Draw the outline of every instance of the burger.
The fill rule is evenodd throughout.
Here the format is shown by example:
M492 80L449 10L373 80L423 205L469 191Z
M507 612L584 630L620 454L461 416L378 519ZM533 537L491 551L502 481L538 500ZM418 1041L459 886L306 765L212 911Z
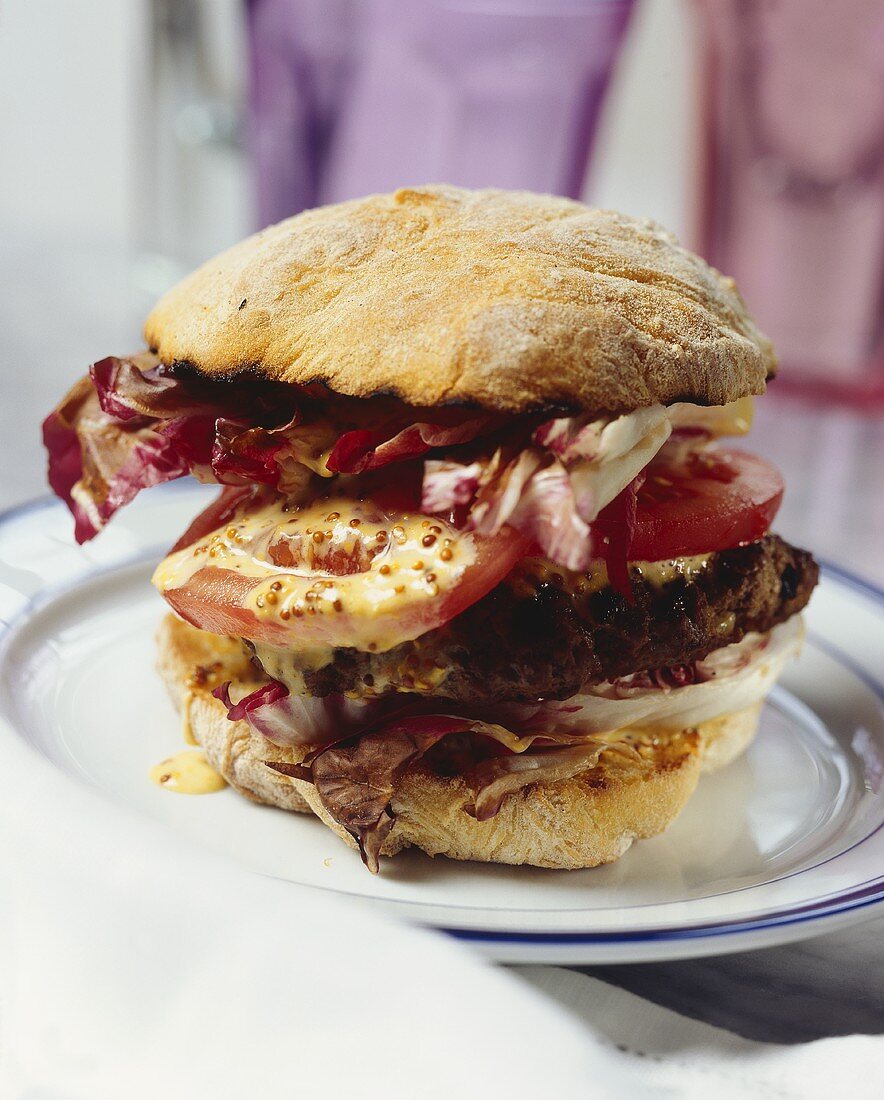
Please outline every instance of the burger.
M428 185L311 210L267 229L210 261L163 297L146 321L144 353L96 362L43 424L51 485L73 512L77 541L86 541L141 490L188 474L221 487L159 565L152 581L171 609L158 634L160 675L209 761L236 790L259 802L316 815L377 872L380 859L410 846L456 859L581 869L616 860L637 840L659 834L678 815L704 771L724 766L747 748L756 731L762 702L802 639L799 617L819 576L813 557L769 532L784 492L781 474L762 458L720 441L749 430L753 402L775 370L774 350L749 317L735 286L655 224L546 195Z

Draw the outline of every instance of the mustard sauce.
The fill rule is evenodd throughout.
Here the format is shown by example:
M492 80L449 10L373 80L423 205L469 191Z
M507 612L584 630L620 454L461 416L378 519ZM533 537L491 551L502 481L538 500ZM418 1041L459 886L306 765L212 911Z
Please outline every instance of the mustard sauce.
M190 707L194 697L192 691L187 691L183 700L182 713L182 732L185 743L192 746L198 745L198 742L194 736L190 716Z
M540 586L546 584L553 584L575 597L591 596L610 584L605 561L595 560L585 572L571 571L542 558L530 557L522 560L513 571L507 581L520 596L528 596ZM651 562L647 561L633 561L629 563L630 574L635 578L658 588L680 577L690 580L694 579L706 569L713 555L706 554L674 558Z
M708 553L694 556L673 558L652 562L645 561L630 563L630 568L633 575L644 580L649 584L658 588L680 577L690 581L695 578L706 569L713 555Z
M149 773L151 780L159 786L178 793L195 795L210 793L221 790L227 785L225 780L213 769L202 752L186 750L178 753L154 766Z
M299 618L328 619L331 638L337 633L331 620L346 613L350 645L364 651L385 652L402 641L402 619L419 621L421 606L434 603L441 594L456 587L467 567L476 559L476 544L472 536L441 520L407 512L390 519L374 503L336 495L284 510L277 501L216 531L194 545L167 557L158 567L152 581L161 593L184 586L202 567L213 566L243 574L257 581L241 604L257 618L296 628ZM319 667L331 657L321 645L310 655L310 667ZM392 625L384 630L383 619Z

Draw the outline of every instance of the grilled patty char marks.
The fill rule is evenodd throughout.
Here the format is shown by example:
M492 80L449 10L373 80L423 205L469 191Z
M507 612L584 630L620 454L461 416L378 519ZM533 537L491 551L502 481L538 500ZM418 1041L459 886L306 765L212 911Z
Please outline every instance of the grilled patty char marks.
M549 577L508 579L449 623L386 653L372 654L349 648L335 650L333 661L321 668L303 672L306 691L315 696L349 692L417 691L472 704L570 697L584 686L640 671L686 663L739 640L750 631L764 632L803 609L818 578L818 566L810 554L792 546L771 534L758 542L714 554L703 570L656 585L634 576L634 605L608 586L584 596L575 595Z

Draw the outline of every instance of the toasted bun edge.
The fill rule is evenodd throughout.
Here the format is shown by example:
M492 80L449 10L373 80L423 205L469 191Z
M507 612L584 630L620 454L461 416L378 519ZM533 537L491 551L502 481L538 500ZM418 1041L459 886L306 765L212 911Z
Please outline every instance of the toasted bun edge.
M356 398L390 393L417 407L461 402L514 413L555 406L618 413L679 400L718 405L761 392L777 366L771 343L759 332L734 284L654 223L558 197L515 191L475 191L434 184L308 210L260 232L204 264L160 299L145 324L145 340L165 364L183 364L203 375L225 379L241 374L301 385L319 383Z

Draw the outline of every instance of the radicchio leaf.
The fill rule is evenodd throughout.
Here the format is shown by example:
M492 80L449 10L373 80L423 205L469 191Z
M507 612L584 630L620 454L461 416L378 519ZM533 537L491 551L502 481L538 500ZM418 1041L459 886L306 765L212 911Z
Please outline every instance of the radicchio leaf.
M108 415L123 423L143 418L158 419L183 416L198 410L206 411L211 384L201 380L188 383L162 369L155 357L146 355L129 358L107 357L90 366L89 374L96 391L102 410Z
M385 719L383 724L362 730L352 741L352 723L348 732L346 718L338 726L337 743L312 749L301 764L266 762L275 771L314 783L322 804L332 817L357 839L364 863L374 874L378 871L380 850L395 821L392 802L405 769L446 736L469 732L495 740L516 756L540 736L569 744L580 741L583 760L586 756L585 739L569 734L531 735L523 739L503 727L476 718L453 715L412 713ZM229 700L229 685L223 685L213 693L226 704L229 718L243 718L277 744L311 744L290 728L299 724L287 705L294 701L312 704L328 701L286 696L271 683L232 706ZM288 725L290 731L284 738L280 732ZM273 712L270 722L261 712Z
M388 724L359 738L353 745L333 747L318 755L312 765L313 780L322 803L334 819L357 839L363 861L372 873L378 873L380 851L395 819L390 805L399 779L407 766L447 735L471 729L470 719L434 716L416 716Z
M586 417L568 417L546 421L535 430L533 438L536 443L555 454L566 466L580 459L589 460L596 458L600 451L601 437L608 420L596 418L589 421Z
M50 483L74 513L78 541L90 539L116 511L142 489L191 473L199 479L229 485L264 485L290 496L303 491L313 475L329 477L336 473L362 473L419 457L433 449L459 445L497 427L500 417L461 408L414 410L398 402L366 401L318 394L300 387L242 377L218 382L180 368L166 368L153 355L146 354L129 358L109 357L99 361L44 424L44 438L50 454ZM368 418L372 430L357 427L342 434L336 424L357 422Z
M435 448L450 447L468 442L489 431L494 423L493 416L463 410L442 409L434 411L434 420L412 423L398 429L392 436L386 431L359 429L345 433L338 439L327 460L327 467L331 472L352 474L380 468L393 462L416 458Z
M281 681L272 680L247 695L236 704L232 703L229 693L230 682L221 685L212 692L226 706L229 720L245 720L255 732L280 747L308 749L307 758L323 748L352 736L355 731L364 729L376 720L382 710L389 710L389 705L380 700L353 700L339 694L320 697L292 694Z
M272 770L280 774L306 782L313 783L312 770L309 765L292 763L283 761L265 761L265 765Z
M191 465L186 451L177 441L178 422L173 421L171 434L144 427L131 436L134 443L126 461L117 468L106 482L106 492L97 509L103 526L120 507L130 503L140 491L188 475Z
M158 431L143 417L133 418L123 426L102 411L97 394L87 379L83 379L73 389L61 405L43 423L43 439L49 455L49 481L53 489L68 505L75 519L75 537L80 544L94 536L118 508L132 500L141 489L175 479L190 472L193 456L201 453L199 439L193 438L182 440L182 421L171 421Z
M422 511L432 514L446 514L459 507L469 504L478 489L484 465L479 461L466 465L447 460L427 460L424 469L421 505Z
M279 457L288 449L289 441L288 435L300 421L300 414L296 413L286 424L274 429L251 426L248 421L220 418L214 424L214 438L211 451L211 468L216 480L223 484L247 484L256 483L276 487L280 479Z
M226 708L228 720L233 721L246 720L252 712L288 696L289 692L286 686L280 681L271 680L243 697L236 705L232 702L229 692L231 681L226 681L212 691L212 695L220 700Z
M508 522L534 539L547 557L568 569L583 570L588 568L594 555L593 541L590 527L580 516L576 503L572 485L566 470L558 460L554 460L536 470L528 482L516 508Z
M130 502L140 490L192 473L200 479L251 485L257 482L277 486L283 473L278 456L288 448L289 431L297 422L301 394L297 387L248 379L217 382L161 367L156 357L146 354L127 359L110 357L95 363L43 425L44 442L49 453L49 478L52 488L68 505L75 518L75 536L80 543L92 538L120 507ZM235 409L238 419L232 420L228 414Z
M82 543L95 534L97 528L93 518L82 504L73 497L73 490L83 475L83 464L80 441L74 426L82 408L89 401L95 402L95 396L88 379L81 379L73 388L62 403L44 421L42 427L43 442L48 454L48 481L53 491L66 503L75 519L75 537L78 543Z
M90 375L104 412L122 422L140 417L163 421L197 413L213 418L229 416L272 426L291 419L300 405L303 395L299 387L282 383L270 382L245 375L219 381L176 367L166 367L153 355L145 353L129 357L108 357L90 367Z
M547 557L569 569L585 570L595 556L607 557L614 586L631 598L626 562L635 522L635 484L629 485L664 444L671 429L665 408L656 405L616 418L560 417L540 423L531 434L530 444L514 451L513 440L490 456L462 466L452 462L427 463L422 506L440 515L460 507L466 526L484 534L496 534L506 523L531 537ZM606 548L600 555L594 524L607 503L609 526L601 525Z
M544 454L537 448L528 448L506 463L500 450L484 468L478 463L458 467L455 463L428 464L425 476L422 507L435 513L442 513L468 502L473 485L478 486L466 521L469 528L488 536L496 535L505 524L515 528L531 538L550 559L570 569L586 569L594 556L590 527L579 514L568 472L558 459Z

